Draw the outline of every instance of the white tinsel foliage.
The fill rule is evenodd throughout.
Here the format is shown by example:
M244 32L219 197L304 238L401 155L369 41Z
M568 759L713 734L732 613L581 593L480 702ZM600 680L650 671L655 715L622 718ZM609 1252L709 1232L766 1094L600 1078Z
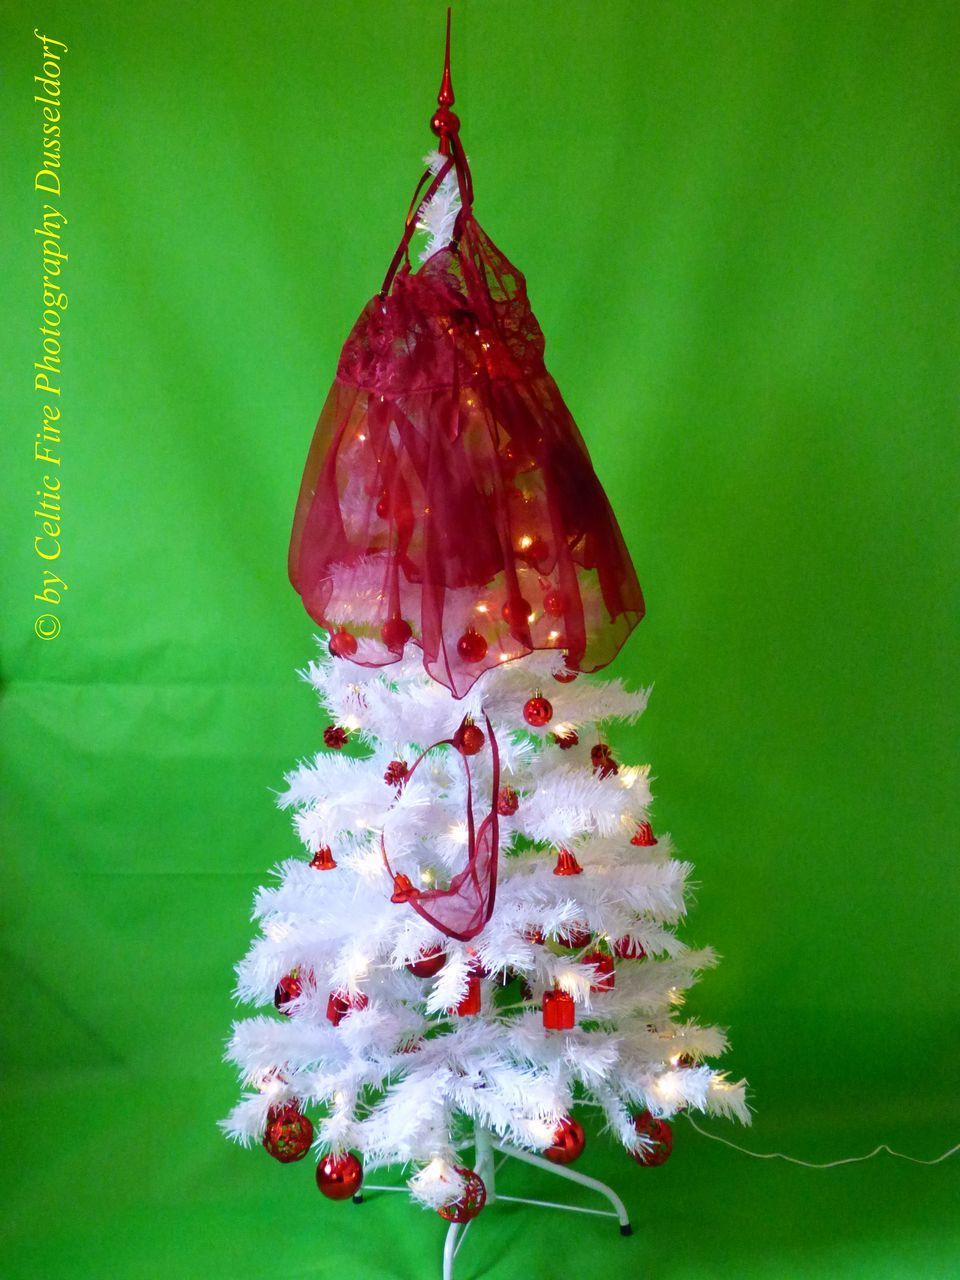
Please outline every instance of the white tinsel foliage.
M667 1119L685 1108L750 1122L744 1087L709 1064L727 1048L723 1031L682 1017L684 993L716 959L709 949L693 950L677 936L692 866L676 857L669 835L660 831L654 844L631 843L651 805L649 768L618 763L617 771L599 771L591 754L612 721L631 722L644 711L648 695L593 676L554 682L562 659L540 652L487 671L460 702L425 673L413 645L400 663L371 669L327 656L326 646L301 674L317 691L327 720L350 734L346 750L325 749L290 772L278 803L290 813L307 856L284 861L254 899L260 934L238 968L237 998L269 1011L235 1023L227 1051L247 1092L221 1126L243 1145L261 1139L271 1106L295 1100L314 1120L316 1156L354 1150L367 1170L386 1164L412 1164L411 1194L434 1209L462 1194L457 1154L479 1124L514 1145L540 1152L551 1144L560 1119L579 1106L599 1107L609 1129L631 1152L643 1149L633 1118L643 1110ZM463 864L467 851L465 768L457 750L437 747L402 786L384 779L391 761L411 765L425 748L454 735L465 715L492 722L501 756L501 786L517 793L517 812L500 817L500 867L495 912L470 944L447 938L404 903L391 902L393 883L382 854L417 887L443 886ZM541 1007L544 993L557 988L573 997L577 1016L572 1030L545 1030ZM486 748L470 759L477 822L491 804L492 753ZM532 729L522 716L525 701L542 689L553 706L550 724ZM405 967L435 947L444 950L444 965L430 978L417 978ZM289 973L300 978L300 994L279 1013L273 1008L276 985ZM459 1015L472 970L481 973L481 1012ZM614 985L598 990L596 952L615 955ZM573 853L581 874L555 874L560 849ZM337 866L324 871L309 865L321 845L330 849ZM332 993L349 1007L337 1025L327 1018Z
M417 229L427 233L429 239L419 255L422 263L435 252L445 247L451 240L456 219L461 207L458 181L455 170L451 171L443 178L437 191L421 212L417 224ZM424 162L431 174L436 176L448 158L434 149L424 157Z

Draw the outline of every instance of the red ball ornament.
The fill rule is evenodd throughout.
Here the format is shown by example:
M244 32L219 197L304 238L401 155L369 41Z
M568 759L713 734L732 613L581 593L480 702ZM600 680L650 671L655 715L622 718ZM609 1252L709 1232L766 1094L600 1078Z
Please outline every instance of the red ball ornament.
M277 1009L285 1016L291 1016L286 1006L302 994L302 983L297 970L294 970L282 977L275 988L274 1003Z
M545 593L543 600L544 609L547 614L553 617L557 617L562 616L566 605L565 597L559 589L552 588Z
M272 1157L282 1163L294 1162L304 1157L313 1141L313 1126L309 1118L304 1115L296 1102L269 1109L262 1145Z
M623 935L614 942L613 947L616 956L623 959L642 959L646 957L646 952L642 945L629 935Z
M629 1150L632 1157L642 1166L660 1166L670 1157L672 1149L672 1131L670 1126L665 1120L653 1116L648 1109L633 1117L634 1126L638 1134L651 1140L653 1146L644 1146Z
M528 624L530 615L532 611L529 602L521 598L517 597L506 602L501 610L503 619L513 628L525 628Z
M319 848L313 856L309 865L312 869L323 871L335 869L338 865L334 859L330 847L324 845Z
M550 1030L564 1030L571 1029L575 1023L575 1003L572 996L562 989L556 987L544 992L542 999L542 1014L544 1028Z
M536 695L526 702L523 709L523 716L527 723L534 727L543 727L550 721L553 715L553 709L551 703L538 691Z
M481 751L485 743L485 736L483 732L468 716L455 733L453 741L458 750L465 756L472 756Z
M434 946L429 948L422 948L416 961L409 962L406 966L407 970L416 977L424 979L432 977L442 969L446 961L446 954L442 947Z
M437 1212L445 1221L463 1224L472 1220L481 1212L486 1201L486 1189L482 1178L473 1171L460 1166L455 1169L464 1181L464 1188L460 1196L455 1202L438 1207Z
M411 637L412 631L406 620L400 617L394 617L386 620L381 627L381 637L384 644L392 650L400 650Z
M323 732L323 741L327 747L336 750L340 750L345 746L348 741L349 736L346 730L339 726L331 725L325 728Z
M592 939L592 933L587 929L575 924L568 927L562 932L557 935L557 943L561 946L571 950L579 950L588 945Z
M658 842L656 837L649 822L643 819L638 825L637 829L630 842L633 846L642 847L654 847Z
M376 515L382 519L386 519L390 511L390 504L389 499L386 493L382 493L379 497L375 505Z
M362 1167L356 1157L349 1151L338 1155L329 1154L321 1160L317 1167L316 1179L319 1190L327 1197L333 1200L344 1200L353 1197L358 1191L362 1183L363 1177Z
M343 1019L349 1012L365 1008L369 1002L367 995L361 992L351 994L343 991L335 991L330 993L326 1013L327 1019L335 1026L339 1026Z
M613 957L607 953L596 950L585 954L582 958L582 963L592 965L596 972L596 976L591 982L591 992L605 992L611 990L615 983L615 967Z
M511 816L517 812L519 805L519 798L516 792L511 787L507 786L500 789L497 802L497 811L500 816Z
M522 936L526 941L536 945L542 945L545 941L545 936L543 930L538 926L531 926L523 931Z
M454 1007L447 1010L448 1014L455 1014L462 1017L467 1016L473 1016L479 1014L481 1009L481 993L480 976L478 972L471 971L468 977L467 991L462 1000Z
M561 849L558 854L558 859L554 869L553 874L560 876L570 876L582 874L583 870L571 851L565 849Z
M544 561L549 556L549 547L546 541L536 534L526 545L521 547L519 554L531 564L536 565Z
M348 631L341 628L332 633L328 647L332 656L339 658L351 658L356 654L358 646L356 638Z
M566 667L552 673L553 679L559 683L564 684L573 682L577 677L579 673Z
M466 663L480 663L486 655L488 648L487 642L483 636L473 628L468 628L460 637L457 643L457 652Z
M388 785L401 786L405 783L408 773L408 767L406 762L402 760L397 759L389 762L384 774L384 780Z
M555 732L550 735L555 744L562 750L568 750L575 746L579 743L579 737L575 730L567 730L561 733Z
M544 1156L553 1163L563 1165L570 1164L580 1156L585 1148L586 1138L582 1126L570 1116L563 1116L554 1134L552 1144L543 1151Z

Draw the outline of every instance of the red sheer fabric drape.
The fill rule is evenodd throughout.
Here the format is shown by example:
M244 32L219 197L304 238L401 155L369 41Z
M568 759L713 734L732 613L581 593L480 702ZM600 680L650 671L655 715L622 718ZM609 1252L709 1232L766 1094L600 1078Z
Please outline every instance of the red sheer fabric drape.
M529 306L523 277L482 231L465 199L454 243L431 256L416 274L405 261L384 292L365 306L345 345L312 442L296 508L289 558L290 577L312 618L333 632L345 631L351 660L367 666L393 663L408 642L421 647L425 669L460 698L486 668L538 649L556 649L572 669L594 671L609 662L644 613L642 593L624 541L575 423L544 363L544 336Z

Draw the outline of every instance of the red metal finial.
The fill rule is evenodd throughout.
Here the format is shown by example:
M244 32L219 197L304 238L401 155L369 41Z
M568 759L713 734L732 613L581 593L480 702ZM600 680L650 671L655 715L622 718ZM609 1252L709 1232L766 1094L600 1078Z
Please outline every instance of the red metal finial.
M444 65L440 90L438 94L438 108L431 120L431 130L440 137L438 149L443 156L450 153L449 136L458 132L460 122L457 116L450 109L455 100L452 82L450 64L451 10L448 6L447 14Z

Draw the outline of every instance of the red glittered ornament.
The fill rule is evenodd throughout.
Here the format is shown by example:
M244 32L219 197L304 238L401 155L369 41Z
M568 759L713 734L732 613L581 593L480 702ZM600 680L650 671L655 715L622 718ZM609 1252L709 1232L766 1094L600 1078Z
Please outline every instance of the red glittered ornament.
M419 978L430 978L440 971L446 961L446 954L442 947L438 946L427 948L422 948L416 961L408 962L406 967L410 973Z
M473 628L468 628L460 637L457 642L457 650L460 657L467 663L480 663L486 655L488 648L487 642L483 636Z
M310 867L316 870L324 871L335 869L338 865L332 856L332 852L329 846L323 845L316 851L311 860Z
M558 854L557 862L554 869L553 874L560 876L570 876L582 874L583 870L571 851L565 849L561 849Z
M543 1152L544 1156L553 1163L564 1165L572 1163L581 1155L585 1147L586 1139L582 1126L571 1116L563 1116L554 1134L552 1142Z
M445 1221L462 1224L476 1218L483 1208L486 1201L486 1189L482 1178L475 1172L463 1167L457 1167L456 1172L463 1178L464 1187L460 1196L455 1202L438 1207L437 1212Z
M388 785L401 786L406 781L408 773L408 766L406 762L402 760L396 759L389 762L384 774L384 780Z
M334 991L329 995L326 1013L327 1019L335 1026L339 1026L344 1017L352 1011L364 1009L368 1004L369 1000L366 994L361 992L351 994L343 991Z
M650 1139L652 1146L645 1145L629 1150L632 1157L642 1166L661 1166L670 1156L672 1149L672 1131L670 1126L665 1120L653 1116L648 1109L633 1117L633 1122L638 1135Z
M347 744L349 735L346 730L339 726L331 725L325 728L323 732L323 741L327 747L336 750L340 750Z
M321 1160L317 1167L316 1179L319 1190L327 1197L334 1200L342 1200L349 1199L357 1193L362 1183L363 1175L362 1168L357 1158L350 1151L337 1155L329 1154Z
M282 1163L294 1162L304 1157L313 1141L313 1126L309 1118L304 1115L296 1102L269 1108L262 1145L272 1157Z
M565 599L561 591L556 588L552 588L545 593L543 600L544 609L547 614L553 617L557 617L562 616L565 608Z
M511 816L517 812L519 805L519 798L515 790L508 786L500 789L497 801L497 811L500 816Z
M386 620L381 627L381 637L385 645L392 650L400 650L411 637L412 629L406 620L400 617L393 617Z
M552 673L553 679L559 683L564 684L570 683L577 679L578 672L567 667L565 667Z
M623 935L614 942L613 947L616 956L623 959L642 959L646 957L646 952L642 945L629 935Z
M579 744L579 737L575 730L565 730L562 732L554 732L551 736L555 744L562 750L568 750Z
M543 727L552 719L553 709L551 703L538 691L536 695L527 700L523 708L523 715L526 722L533 727Z
M274 1003L277 1009L285 1016L291 1016L286 1006L302 995L302 984L298 970L294 970L282 977L275 988Z
M638 825L637 829L630 842L633 845L639 847L654 847L658 842L656 837L649 822L643 819Z
M605 952L594 950L582 956L582 963L592 965L596 972L596 976L591 982L591 992L603 992L611 990L615 983L615 967L613 957Z
M485 736L483 732L473 721L470 717L466 717L454 735L453 742L463 756L471 756L477 754L483 747L485 743Z
M479 972L472 969L468 976L467 989L466 994L456 1006L447 1010L448 1014L455 1014L462 1017L467 1016L473 1016L479 1014L481 1009L481 989Z
M548 1030L564 1030L571 1029L575 1023L575 1003L572 996L562 989L555 987L544 992L542 999L542 1014L544 1027Z
M592 934L590 930L574 923L557 935L557 943L561 946L571 950L580 950L591 942Z
M356 638L348 631L344 629L338 629L332 633L329 642L329 650L332 656L339 658L351 658L356 654L358 646Z

